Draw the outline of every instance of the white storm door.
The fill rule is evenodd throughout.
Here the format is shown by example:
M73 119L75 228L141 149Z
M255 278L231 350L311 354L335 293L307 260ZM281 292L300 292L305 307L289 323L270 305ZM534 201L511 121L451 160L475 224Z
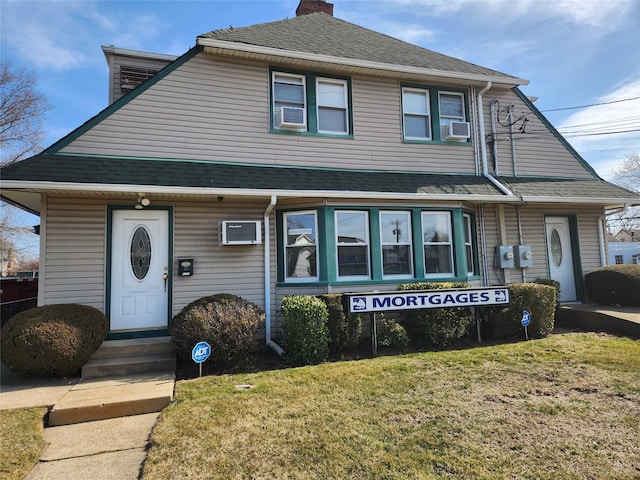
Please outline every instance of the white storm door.
M568 217L546 217L545 220L549 270L550 278L559 282L561 286L560 295L560 301L565 302L576 301L577 299L575 276L569 221Z
M112 210L111 261L110 330L117 331L166 328L168 324L169 274L169 246L168 223L169 213L165 210Z

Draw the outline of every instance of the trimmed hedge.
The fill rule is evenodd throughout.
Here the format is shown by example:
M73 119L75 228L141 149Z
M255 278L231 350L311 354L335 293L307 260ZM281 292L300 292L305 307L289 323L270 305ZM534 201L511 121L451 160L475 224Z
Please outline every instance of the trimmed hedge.
M362 325L361 317L356 314L351 314L345 315L345 311L343 305L343 294L326 294L318 296L325 304L328 311L328 320L327 324L328 328L330 341L329 345L331 353L340 353L348 349L356 346L360 340Z
M561 286L560 282L552 279L545 278L539 277L541 278L537 278L532 282L534 283L551 286L555 288L556 300L557 307L560 303L560 298Z
M378 321L376 326L377 330L377 340L378 346L396 348L406 347L409 343L410 339L404 327L393 319L382 318Z
M200 341L206 341L211 347L211 355L208 361L213 368L231 368L243 366L248 362L250 352L256 345L256 336L258 328L265 315L262 308L238 296L224 293L200 298L184 307L182 311L170 321L170 332L180 358L191 358L192 348Z
M624 264L619 265L612 265L599 268L589 273L585 277L585 282L588 298L592 301L599 304L606 305L640 306L640 265Z
M1 359L9 368L26 374L46 376L51 375L76 375L105 339L108 331L108 321L103 313L90 306L75 304L58 304L43 306L24 311L12 317L1 330Z
M555 320L556 298L555 287L534 283L509 284L510 298L510 304L505 307L484 307L487 318L484 323L486 333L493 338L500 338L524 336L524 331L521 322L524 309L531 314L531 321L527 328L528 336L532 338L543 338L553 331Z
M288 362L294 365L317 364L326 360L329 353L329 332L327 324L329 314L325 303L318 297L298 295L290 295L283 298L281 305L281 312L283 316L282 330L286 344L286 358Z
M467 331L473 320L470 309L466 307L456 307L452 308L436 308L411 311L407 312L403 325L412 341L424 341L441 346L445 346L452 340L462 337ZM437 283L421 282L400 284L397 290L424 290L468 288L468 284L464 283L444 282Z

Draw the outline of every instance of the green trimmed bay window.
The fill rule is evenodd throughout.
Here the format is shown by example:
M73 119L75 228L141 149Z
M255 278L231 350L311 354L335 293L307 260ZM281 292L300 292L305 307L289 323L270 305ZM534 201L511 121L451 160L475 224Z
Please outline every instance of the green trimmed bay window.
M279 211L276 217L279 249L278 276L279 282L315 284L354 283L388 283L395 280L466 280L475 276L477 257L473 215L458 208L434 210L419 208L391 209L377 207L361 208L318 207L314 209Z

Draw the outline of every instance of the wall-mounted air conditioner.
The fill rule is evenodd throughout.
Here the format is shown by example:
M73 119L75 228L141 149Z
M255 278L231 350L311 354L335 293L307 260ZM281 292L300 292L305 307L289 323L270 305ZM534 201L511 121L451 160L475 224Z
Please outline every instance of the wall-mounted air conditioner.
M469 122L451 122L443 126L443 139L447 141L460 141L469 139L470 135L470 126Z
M262 243L262 238L261 221L220 221L220 245L254 245Z
M302 129L306 128L306 117L304 108L292 107L280 107L275 109L275 127L283 129L285 128L290 129Z

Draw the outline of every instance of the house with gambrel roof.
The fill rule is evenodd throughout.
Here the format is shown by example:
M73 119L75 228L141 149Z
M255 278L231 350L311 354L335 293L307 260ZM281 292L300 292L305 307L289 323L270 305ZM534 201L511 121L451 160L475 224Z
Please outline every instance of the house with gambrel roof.
M105 46L110 68L111 105L37 156L1 169L3 198L41 216L40 305L75 302L97 307L109 317L111 336L166 335L169 319L194 299L215 293L229 292L266 307L266 339L270 344L280 336L277 306L283 295L392 290L408 281L465 281L475 286L494 286L548 277L562 283L562 302L584 302L583 275L606 263L605 209L640 203L639 195L602 180L519 89L527 81L431 51L335 18L332 5L320 0L301 0L297 17L248 27L220 29L198 36L194 47L178 58Z

